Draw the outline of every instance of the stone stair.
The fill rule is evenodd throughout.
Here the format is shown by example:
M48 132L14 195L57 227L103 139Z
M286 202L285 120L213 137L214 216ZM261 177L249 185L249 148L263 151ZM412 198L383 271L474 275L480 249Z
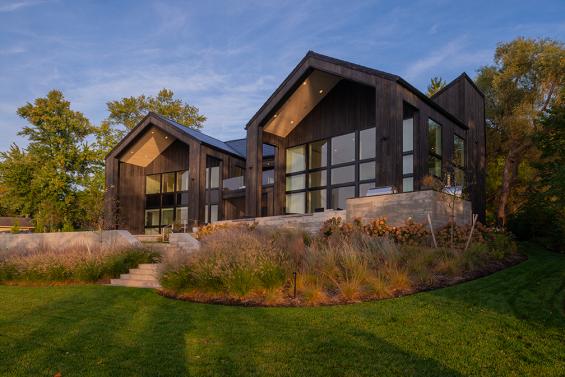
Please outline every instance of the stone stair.
M156 263L154 264L141 264L136 268L130 269L128 274L121 274L119 279L111 279L110 285L143 288L160 288L159 279L159 270L161 265Z

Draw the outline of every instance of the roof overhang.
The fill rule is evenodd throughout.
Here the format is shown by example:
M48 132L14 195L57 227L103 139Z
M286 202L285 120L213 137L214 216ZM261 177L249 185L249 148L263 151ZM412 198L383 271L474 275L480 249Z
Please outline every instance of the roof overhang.
M143 133L134 141L128 145L124 152L120 156L119 160L126 163L142 167L146 167L171 145L176 139L159 128L152 125L145 129Z

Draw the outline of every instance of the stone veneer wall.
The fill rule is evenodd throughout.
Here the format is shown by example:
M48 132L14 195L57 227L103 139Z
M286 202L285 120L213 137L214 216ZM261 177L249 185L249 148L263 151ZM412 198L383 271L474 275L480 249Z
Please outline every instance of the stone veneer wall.
M347 199L347 222L351 221L357 217L365 221L377 218L385 217L388 223L395 226L402 225L406 219L410 218L417 223L427 223L427 214L430 214L435 229L448 223L451 213L452 196L432 190L421 191ZM471 202L457 198L455 203L455 216L457 224L470 224L472 220L472 215Z
M305 231L313 233L318 232L323 222L333 217L340 217L345 219L346 215L346 210L327 210L323 212L308 214L298 214L277 216L261 217L248 219L228 220L215 222L214 224L223 224L227 223L238 224L243 224L252 222L256 222L259 226L280 227L305 230Z
M122 230L111 230L99 232L95 231L71 232L38 233L24 234L0 234L0 251L17 250L25 251L25 250L48 249L55 251L75 247L85 248L108 247L141 247L140 241L131 235L128 231Z

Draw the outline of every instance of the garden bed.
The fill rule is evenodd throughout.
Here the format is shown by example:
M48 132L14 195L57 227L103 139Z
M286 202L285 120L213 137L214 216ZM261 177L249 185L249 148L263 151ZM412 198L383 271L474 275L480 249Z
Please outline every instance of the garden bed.
M470 227L447 226L438 230L435 236L437 244L432 247L432 238L425 226L408 221L403 227L390 227L383 218L367 223L343 223L340 218L327 221L318 234L313 236L303 232L242 226L210 228L200 235L202 246L200 250L188 256L166 261L161 283L160 294L166 297L198 302L251 306L303 306L332 305L391 298L452 285L486 275L518 263L526 258L517 252L516 246L508 234L478 225L469 241Z

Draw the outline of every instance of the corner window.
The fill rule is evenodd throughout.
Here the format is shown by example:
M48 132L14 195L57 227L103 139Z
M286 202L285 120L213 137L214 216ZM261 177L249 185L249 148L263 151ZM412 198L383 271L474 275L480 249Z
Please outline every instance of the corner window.
M376 152L376 128L368 128L370 129L361 130L359 133L359 159L361 160L366 159L375 158Z
M428 174L441 178L442 174L442 129L441 125L431 119L428 119L428 163Z
M457 135L454 135L453 156L454 175L453 176L454 181L454 185L459 186L464 186L465 174L464 175L465 168L465 142L463 138Z
M327 166L327 144L328 144L326 140L315 142L309 144L309 169L323 168Z
M306 169L305 146L301 145L296 147L286 149L286 172L290 173L302 171Z
M402 192L409 192L414 191L414 129L415 115L417 110L405 103L403 111L402 136Z

